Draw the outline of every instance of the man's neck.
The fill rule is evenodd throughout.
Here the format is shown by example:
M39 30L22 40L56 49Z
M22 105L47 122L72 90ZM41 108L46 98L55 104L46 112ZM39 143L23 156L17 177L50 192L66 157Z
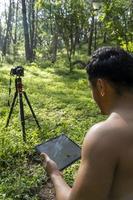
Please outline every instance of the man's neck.
M111 113L115 111L119 111L121 112L128 111L126 112L130 111L129 112L133 110L133 94L128 93L124 94L124 95L114 99L113 103L112 104L112 108L111 106L110 113Z

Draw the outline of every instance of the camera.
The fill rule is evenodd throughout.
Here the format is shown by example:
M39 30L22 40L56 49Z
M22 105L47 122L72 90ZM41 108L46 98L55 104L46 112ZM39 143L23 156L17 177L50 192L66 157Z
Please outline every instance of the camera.
M19 76L24 76L24 68L21 66L15 66L17 67L13 67L10 72L10 74L14 76L14 75Z

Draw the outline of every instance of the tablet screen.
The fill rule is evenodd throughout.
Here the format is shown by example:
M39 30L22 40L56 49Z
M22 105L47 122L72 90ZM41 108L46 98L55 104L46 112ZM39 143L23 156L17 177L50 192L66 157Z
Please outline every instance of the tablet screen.
M37 152L41 153L45 152L44 153L48 154L48 155L51 159L55 161L60 171L61 170L62 170L70 165L77 160L80 159L81 152L81 148L73 141L70 139L64 134L61 135L55 138L51 139L46 142L36 146L36 148Z

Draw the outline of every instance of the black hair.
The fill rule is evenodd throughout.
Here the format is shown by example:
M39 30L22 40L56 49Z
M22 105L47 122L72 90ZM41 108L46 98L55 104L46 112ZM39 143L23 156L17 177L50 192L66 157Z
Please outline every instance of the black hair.
M109 47L104 47L100 48L94 52L90 61L87 66L87 71L90 82L93 84L97 78L103 78L109 81L110 81L117 90L119 93L123 91L123 89L129 89L133 91L133 55L132 55L121 48Z

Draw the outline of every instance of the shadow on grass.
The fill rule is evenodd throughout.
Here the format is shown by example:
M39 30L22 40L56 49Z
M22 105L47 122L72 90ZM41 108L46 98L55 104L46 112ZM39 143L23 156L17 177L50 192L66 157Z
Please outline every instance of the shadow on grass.
M71 72L66 69L67 70L56 68L55 69L54 74L55 74L59 76L66 77L64 78L68 77L68 79L78 80L80 78L85 78L85 70L75 70L72 72Z

